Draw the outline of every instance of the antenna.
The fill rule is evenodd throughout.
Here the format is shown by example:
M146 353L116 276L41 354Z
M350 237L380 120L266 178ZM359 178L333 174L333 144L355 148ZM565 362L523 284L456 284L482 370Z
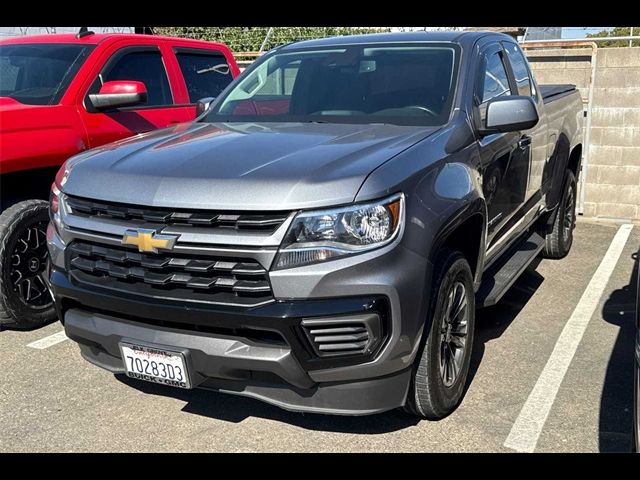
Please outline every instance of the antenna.
M154 35L153 28L154 27L150 27L146 26L148 27L134 27L134 32L135 34L139 34Z
M95 32L88 30L88 28L86 27L81 27L76 37L77 38L79 39L89 35L93 35Z

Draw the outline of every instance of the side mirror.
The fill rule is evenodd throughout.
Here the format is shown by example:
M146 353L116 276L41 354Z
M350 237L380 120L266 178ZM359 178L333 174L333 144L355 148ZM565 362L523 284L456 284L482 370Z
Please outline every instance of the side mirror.
M480 133L485 134L526 130L534 127L539 122L539 116L535 102L530 96L508 96L491 99L487 104L485 125L480 129Z
M199 117L207 111L215 99L215 97L206 97L199 99L196 104L196 118Z
M89 99L94 107L99 110L133 106L147 102L147 90L144 82L134 81L106 81L102 86L98 94L93 94L89 95Z

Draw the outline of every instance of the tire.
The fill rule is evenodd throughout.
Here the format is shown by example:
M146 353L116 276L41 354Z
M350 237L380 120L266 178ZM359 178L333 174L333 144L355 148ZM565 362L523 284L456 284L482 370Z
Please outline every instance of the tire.
M40 326L55 319L56 315L54 304L43 278L48 256L46 245L46 226L49 220L48 209L48 202L41 200L27 200L18 203L3 211L0 217L0 324L12 324L20 328L32 328Z
M461 253L456 251L444 251L438 257L435 264L433 288L426 325L429 325L429 331L423 334L423 346L416 358L410 387L404 409L409 413L428 419L440 419L453 412L462 399L467 380L473 344L475 317L475 298L472 273L467 261ZM466 305L448 326L449 310L453 310L449 302L450 294L456 305L458 297ZM457 365L457 376L447 375L453 371L441 367L441 359L454 358L453 368ZM450 343L448 354L446 345L448 339L464 338L464 348L459 350ZM458 356L450 357L453 351L458 352ZM466 320L466 328L462 328L463 320ZM463 291L459 290L460 286L464 287ZM460 335L464 329L465 336Z
M570 251L573 241L573 231L575 227L576 213L575 214L577 189L575 176L572 171L567 170L562 197L557 209L553 226L553 230L545 236L545 244L542 251L543 257L557 259L564 258Z
M636 363L634 370L634 412L633 419L634 417L632 437L632 453L640 453L640 366Z

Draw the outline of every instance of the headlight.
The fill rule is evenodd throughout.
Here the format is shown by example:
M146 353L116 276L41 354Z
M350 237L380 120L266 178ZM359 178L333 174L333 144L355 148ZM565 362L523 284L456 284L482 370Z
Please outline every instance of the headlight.
M61 211L64 207L60 204L63 200L63 195L61 192L61 187L66 183L69 172L67 168L67 161L60 168L55 177L53 184L51 185L50 198L50 218L54 225L58 234L60 234L62 223Z
M50 197L49 210L50 214L50 218L54 225L59 235L61 230L62 225L61 210L61 205L60 205L62 194L59 189L55 182L51 186Z
M66 160L61 166L56 174L54 182L60 190L65 184L68 178L69 172L70 174L70 169L68 165L70 161Z
M301 212L294 219L283 241L275 262L275 270L301 266L376 249L392 241L398 232L404 213L404 198L400 193L374 203L356 204L329 210Z

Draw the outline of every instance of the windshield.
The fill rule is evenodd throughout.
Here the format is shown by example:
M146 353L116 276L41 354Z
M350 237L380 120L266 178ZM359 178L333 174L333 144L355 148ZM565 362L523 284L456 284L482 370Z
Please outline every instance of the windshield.
M277 51L261 59L217 99L204 121L213 122L280 122L387 123L409 125L439 125L448 121L456 80L458 46L451 44L405 44L400 45L374 44Z
M12 98L24 104L35 105L48 105L57 103L60 99L86 56L93 46L70 44L18 44L14 45L0 45L0 96Z

